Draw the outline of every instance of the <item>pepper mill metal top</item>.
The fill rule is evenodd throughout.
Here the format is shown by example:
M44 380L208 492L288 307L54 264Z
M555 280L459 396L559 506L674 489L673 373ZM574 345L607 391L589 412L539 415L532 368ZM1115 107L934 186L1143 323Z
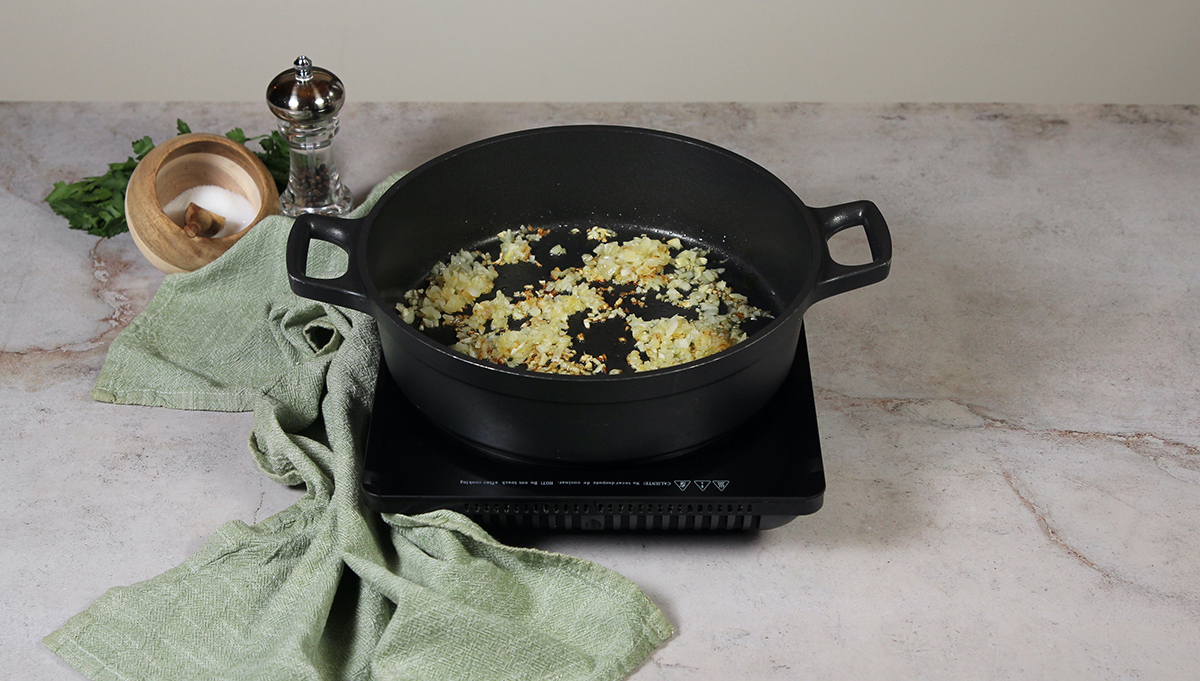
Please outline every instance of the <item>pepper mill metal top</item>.
M302 55L295 60L294 68L281 72L270 83L267 90L267 102L273 114L282 120L297 125L310 125L320 123L336 115L344 103L345 94L342 82L338 77L326 69L313 66L310 59Z

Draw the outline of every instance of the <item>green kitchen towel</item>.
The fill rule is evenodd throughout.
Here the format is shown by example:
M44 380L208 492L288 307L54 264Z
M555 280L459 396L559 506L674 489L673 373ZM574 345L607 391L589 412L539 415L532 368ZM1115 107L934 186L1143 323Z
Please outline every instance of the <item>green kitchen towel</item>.
M93 680L233 681L382 680L607 680L624 678L673 632L661 613L634 584L610 570L573 557L502 545L462 515L446 511L411 517L373 513L363 505L358 486L363 443L379 358L377 331L369 316L292 295L283 262L291 220L274 216L258 224L223 256L196 272L167 276L147 309L114 340L93 392L95 400L186 409L255 411L250 448L263 472L284 485L304 485L307 493L291 507L255 525L232 521L219 528L197 553L177 568L141 583L112 589L45 639L46 646ZM314 242L308 272L333 275L345 264L345 253L322 242ZM378 186L355 215L364 215L396 177Z

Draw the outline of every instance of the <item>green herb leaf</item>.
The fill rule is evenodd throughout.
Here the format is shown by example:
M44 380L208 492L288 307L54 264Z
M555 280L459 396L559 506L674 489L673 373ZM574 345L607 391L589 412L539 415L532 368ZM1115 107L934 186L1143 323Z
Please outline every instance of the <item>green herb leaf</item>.
M265 135L258 141L264 152L256 152L256 154L268 169L276 183L278 191L282 192L287 188L290 171L290 152L287 142L277 129L269 135Z
M154 148L154 144L152 140L148 135L141 139L133 142L132 147L137 156L135 160L139 161ZM124 164L110 164L110 168L115 168L115 165L124 166L129 165L130 161L128 159ZM132 170L132 166L128 169Z
M189 125L180 119L177 119L177 130L179 134L187 134L192 132Z
M56 182L46 200L48 204L55 213L67 219L71 228L86 231L93 235L108 238L128 230L124 212L124 199L130 176L137 164L154 146L151 138L147 136L130 144L137 158L131 157L122 162L108 164L109 171L102 176L88 177L74 183Z

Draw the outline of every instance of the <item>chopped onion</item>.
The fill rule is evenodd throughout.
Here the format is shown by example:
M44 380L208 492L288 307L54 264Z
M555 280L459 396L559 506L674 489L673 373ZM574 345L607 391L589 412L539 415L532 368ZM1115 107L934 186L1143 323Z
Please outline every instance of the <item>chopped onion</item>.
M548 232L524 227L499 233L500 254L494 261L482 252L461 251L432 269L426 288L408 291L396 309L404 322L430 328L445 324L455 328L458 340L452 349L482 360L544 372L583 375L609 373L606 356L595 357L575 350L575 340L568 330L570 317L582 313L585 330L595 323L621 318L627 323L634 346L625 358L635 371L659 369L699 359L728 348L748 337L740 327L743 321L771 316L766 311L752 307L745 296L734 292L719 276L725 270L707 268L707 251L684 248L677 237L665 242L642 235L625 242L610 241L617 233L597 226L588 230L588 238L600 242L578 267L552 269L550 278L508 295L500 291L489 297L500 266L534 261L530 245ZM641 319L630 307L645 304L633 296L619 297L611 306L600 293L614 285L633 286L635 295L649 296L695 312L696 320L677 315L655 319ZM566 251L559 244L549 250L552 255L562 255Z

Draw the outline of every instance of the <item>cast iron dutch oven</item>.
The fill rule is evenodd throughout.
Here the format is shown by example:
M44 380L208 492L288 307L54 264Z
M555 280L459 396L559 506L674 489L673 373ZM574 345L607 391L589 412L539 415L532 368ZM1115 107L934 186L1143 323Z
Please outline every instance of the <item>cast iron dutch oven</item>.
M479 141L437 157L398 180L364 219L348 220L308 214L295 220L286 257L292 291L301 296L366 312L377 321L386 365L403 393L433 422L481 450L506 457L560 463L596 463L665 457L694 449L736 427L767 403L782 383L795 355L804 312L815 301L883 280L890 269L891 241L886 223L875 205L866 200L825 208L808 208L783 182L755 163L712 144L670 133L630 127L585 125L532 129ZM453 351L400 319L394 307L407 290L419 287L433 265L462 249L488 249L499 232L525 225L549 228L552 234L595 225L615 229L623 238L644 234L711 250L708 267L725 267L724 278L747 290L752 303L771 311L773 318L742 343L714 355L674 367L637 373L579 376L540 373L481 361ZM831 260L827 240L843 228L863 226L873 258L867 265L846 266ZM307 254L312 239L330 242L349 253L348 271L333 280L307 276Z

